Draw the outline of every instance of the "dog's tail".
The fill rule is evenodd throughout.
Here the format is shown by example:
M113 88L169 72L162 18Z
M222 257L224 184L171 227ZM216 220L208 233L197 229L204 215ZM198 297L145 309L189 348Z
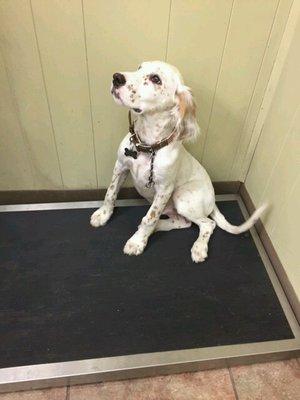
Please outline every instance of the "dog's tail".
M238 226L230 224L225 218L216 205L214 207L213 211L210 216L212 217L212 218L220 228L230 233L235 234L239 234L244 232L250 229L257 221L260 218L267 208L267 204L265 204L260 207L242 224Z

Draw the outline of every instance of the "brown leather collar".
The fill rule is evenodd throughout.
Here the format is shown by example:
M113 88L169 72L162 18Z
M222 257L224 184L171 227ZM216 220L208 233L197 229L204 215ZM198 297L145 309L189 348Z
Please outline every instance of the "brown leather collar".
M128 114L129 124L129 131L131 134L130 140L135 146L137 150L138 151L148 153L154 153L160 149L170 144L174 139L177 133L175 127L172 132L168 137L161 140L161 141L157 142L152 145L148 145L142 142L137 134L134 129L134 121L133 123L131 117L131 113L130 110Z

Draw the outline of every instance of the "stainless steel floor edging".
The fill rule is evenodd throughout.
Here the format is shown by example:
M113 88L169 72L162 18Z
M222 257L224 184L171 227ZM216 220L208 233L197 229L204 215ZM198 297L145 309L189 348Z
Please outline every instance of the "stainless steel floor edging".
M227 366L295 357L300 355L300 328L257 234L253 227L251 233L269 276L294 335L294 339L254 343L192 349L104 358L25 366L0 369L0 392L5 392L76 384L91 383L110 380L134 378L162 374L192 371L204 369L219 368ZM0 206L0 212L7 212L79 208L91 208L98 207L102 202L77 202L73 203L56 203L4 206ZM218 201L224 201L237 200L245 219L248 215L245 206L238 195L216 195ZM119 200L117 206L137 205L148 204L143 200Z

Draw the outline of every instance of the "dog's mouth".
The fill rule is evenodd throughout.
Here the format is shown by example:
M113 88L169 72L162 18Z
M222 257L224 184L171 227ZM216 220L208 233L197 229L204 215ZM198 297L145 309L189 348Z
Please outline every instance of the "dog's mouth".
M112 87L111 92L111 93L115 99L117 99L121 104L125 105L121 97L119 92L115 89L117 88ZM139 108L135 108L137 107L133 108L133 106L131 109L136 113L142 113L142 110Z
M118 93L114 87L111 89L111 94L116 98L120 100L121 100L119 92Z

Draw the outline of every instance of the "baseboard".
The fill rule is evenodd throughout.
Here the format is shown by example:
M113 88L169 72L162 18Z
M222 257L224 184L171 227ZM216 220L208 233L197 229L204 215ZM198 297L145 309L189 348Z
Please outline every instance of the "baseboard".
M266 252L271 262L279 280L293 310L299 324L300 324L300 303L293 287L289 280L285 270L274 247L270 238L261 220L256 223L256 229ZM249 214L251 214L254 212L255 208L254 204L244 184L242 183L239 189L239 193L246 207Z
M0 205L19 204L27 204L44 203L61 202L90 201L103 200L107 189L101 189L58 190L32 190L10 191L0 191ZM134 188L121 188L118 198L123 199L139 198L140 197Z
M89 189L85 190L32 190L10 191L0 191L0 205L19 204L47 203L54 202L61 202L84 201L103 200L105 195L106 189ZM238 193L241 183L238 181L231 181L227 182L213 182L216 194L234 194ZM121 188L118 198L123 199L135 199L141 197L133 187L128 188Z

